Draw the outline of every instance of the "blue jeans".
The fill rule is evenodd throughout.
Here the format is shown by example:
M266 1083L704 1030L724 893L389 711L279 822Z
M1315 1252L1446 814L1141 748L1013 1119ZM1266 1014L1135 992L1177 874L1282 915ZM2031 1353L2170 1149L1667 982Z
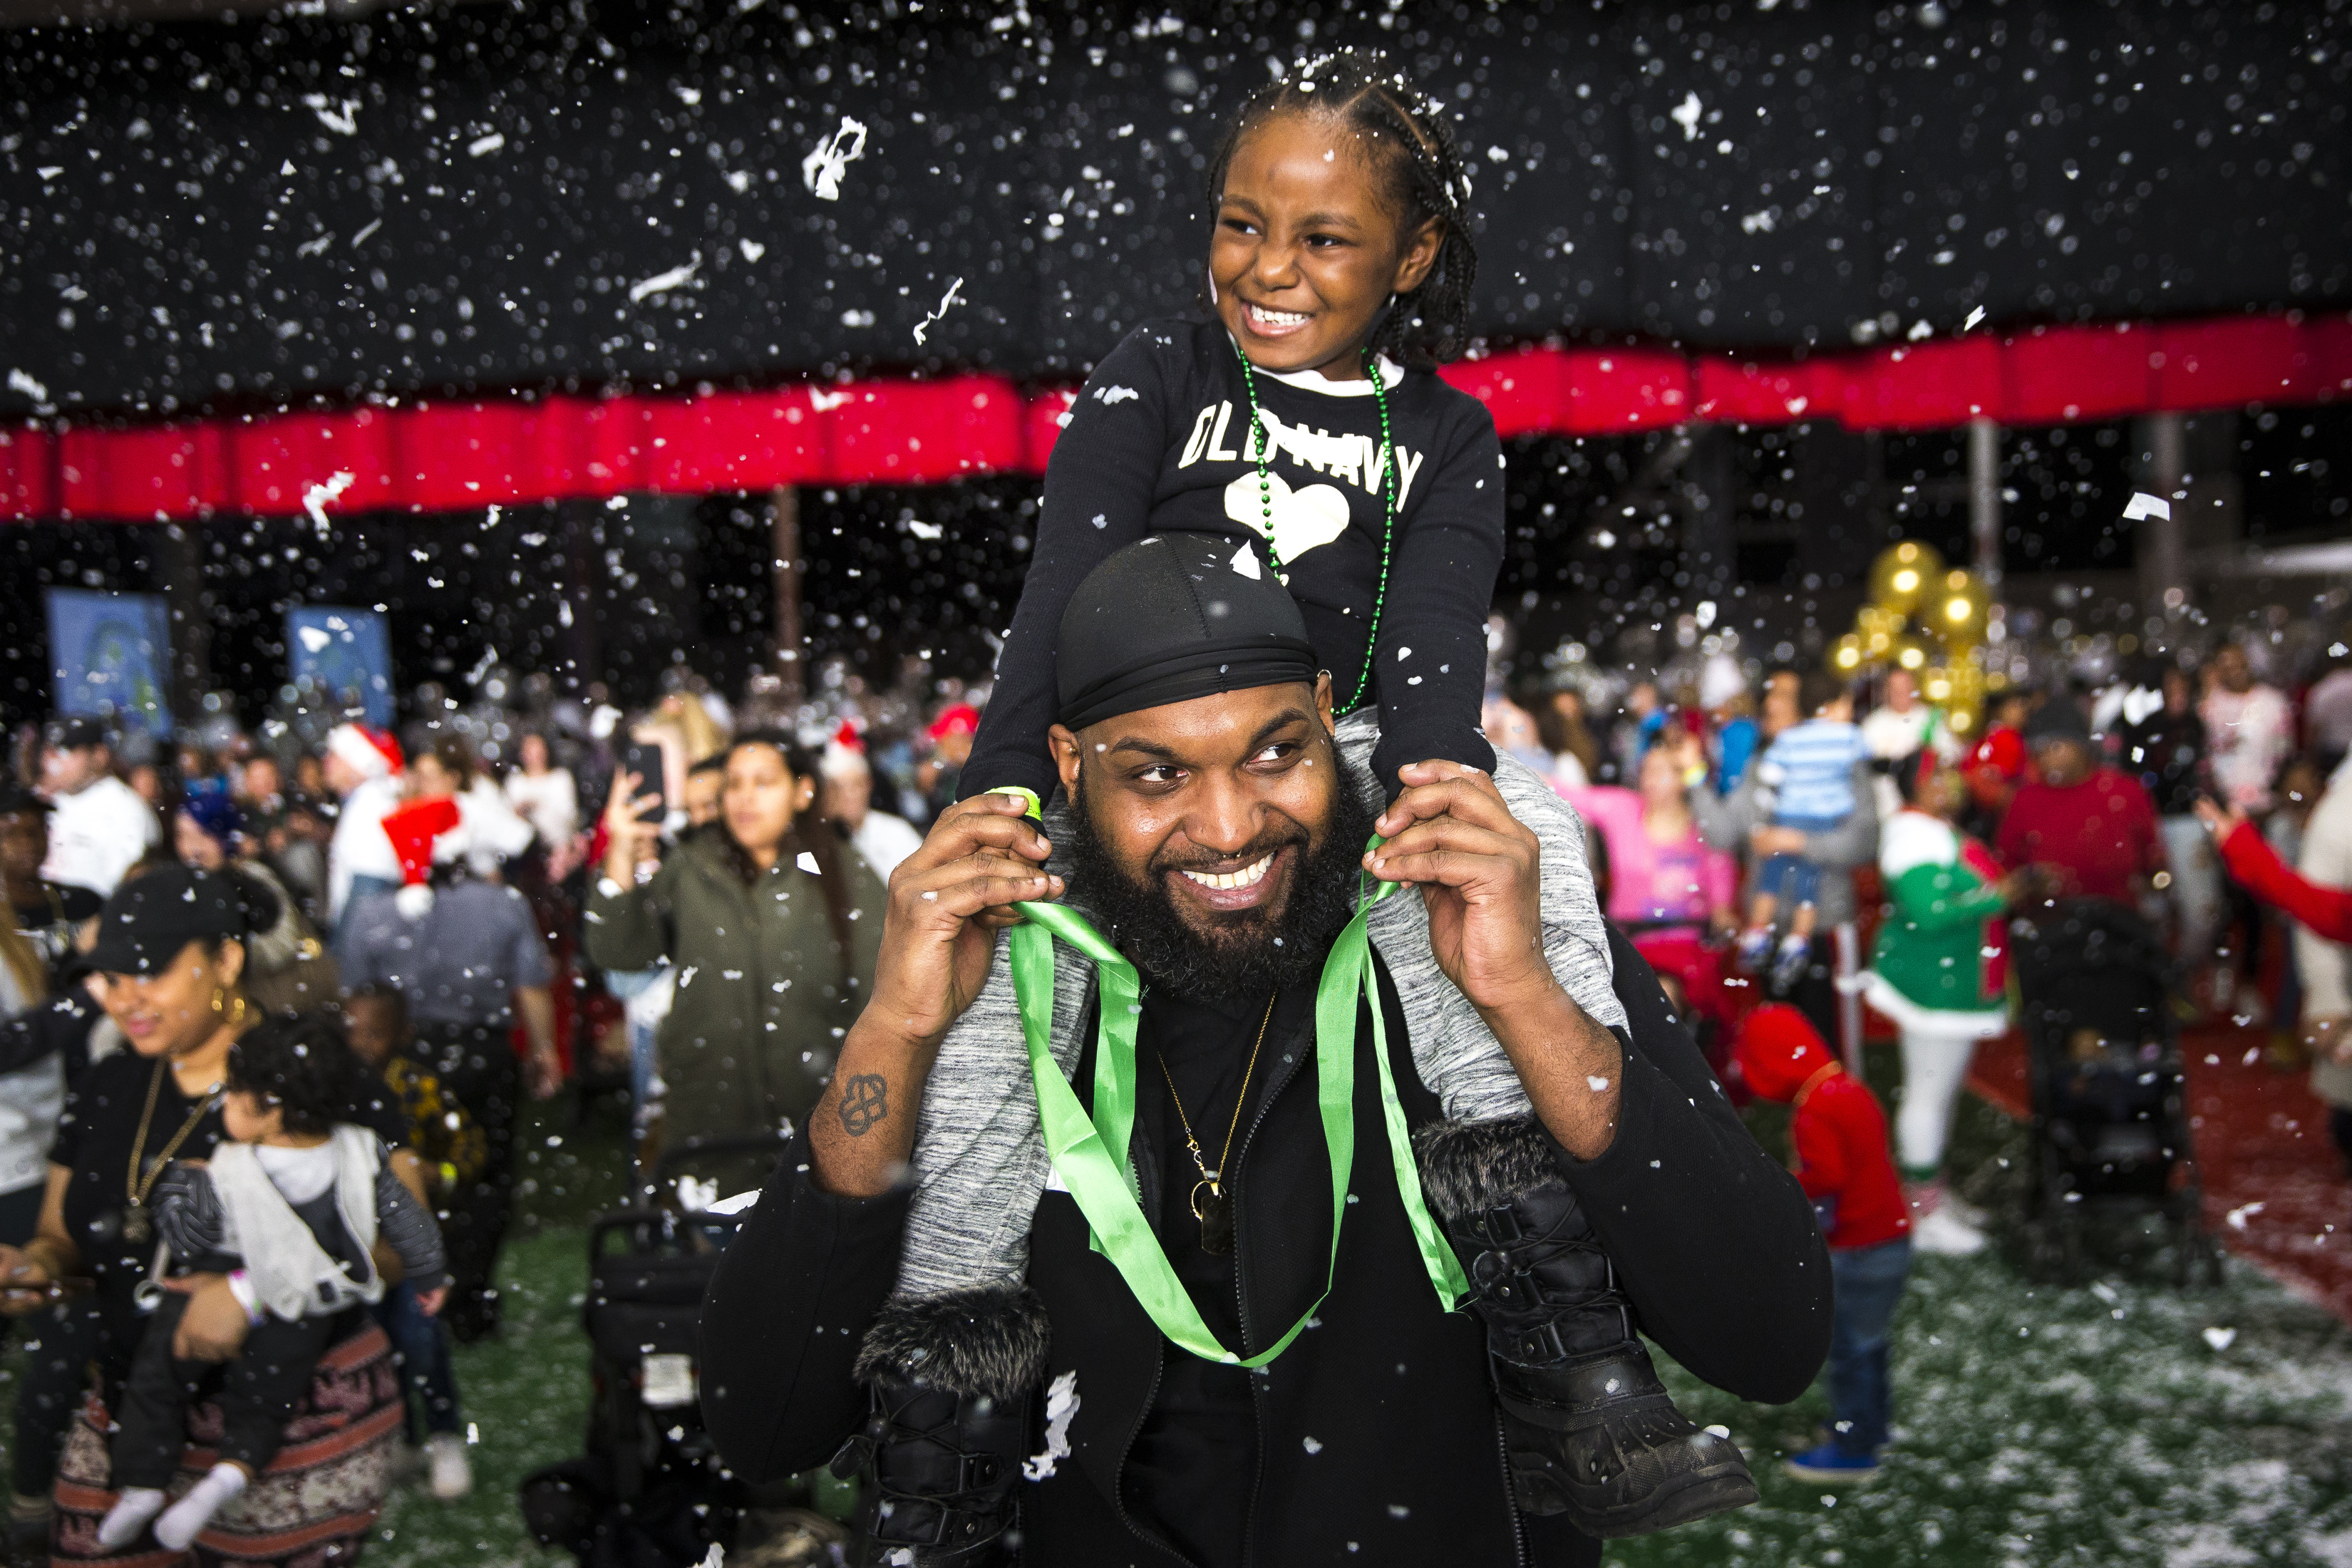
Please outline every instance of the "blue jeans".
M1822 874L1821 868L1800 854L1777 853L1766 858L1758 869L1754 890L1757 895L1771 895L1778 900L1781 915L1799 907L1818 904ZM1811 817L1776 813L1771 819L1772 826L1787 827L1808 833L1828 832L1841 826L1845 817Z
M1872 1247L1831 1252L1834 1295L1832 1336L1828 1364L1832 1431L1838 1447L1851 1454L1874 1455L1887 1442L1891 1425L1890 1323L1906 1285L1912 1247L1906 1237Z
M388 1289L383 1300L369 1309L399 1353L404 1384L417 1394L423 1407L425 1428L428 1434L456 1433L463 1429L447 1331L442 1321L423 1312L414 1287L404 1282ZM414 1415L404 1398L404 1418L414 1435Z
M630 1044L630 1080L634 1123L640 1135L652 1105L653 1087L659 1067L656 1026L639 1024L633 1016L626 1021ZM605 972L604 980L608 993L626 1004L644 993L658 979L663 970L657 966L644 971Z

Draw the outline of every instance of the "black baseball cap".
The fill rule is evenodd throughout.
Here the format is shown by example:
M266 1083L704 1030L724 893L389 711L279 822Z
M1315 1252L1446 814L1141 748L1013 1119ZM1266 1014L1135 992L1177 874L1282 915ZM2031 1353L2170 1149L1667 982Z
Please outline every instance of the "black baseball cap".
M56 750L68 751L111 744L107 726L100 719L84 716L64 716L52 721L47 728L47 744Z
M236 875L173 865L144 874L119 888L99 912L97 939L86 960L89 968L102 973L152 975L165 970L190 942L246 938L257 925L252 906L255 886Z
M2030 746L2054 741L2070 741L2088 745L2092 735L2088 721L2067 694L2062 692L2051 695L2029 719L2022 736Z

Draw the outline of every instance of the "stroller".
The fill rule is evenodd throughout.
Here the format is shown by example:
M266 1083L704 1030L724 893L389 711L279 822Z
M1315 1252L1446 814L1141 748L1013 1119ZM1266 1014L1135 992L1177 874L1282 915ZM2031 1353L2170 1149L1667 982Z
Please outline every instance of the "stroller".
M2013 923L2011 944L2029 1058L2032 1122L2026 1262L2032 1276L2071 1285L2082 1279L2089 1211L2159 1213L2169 1234L2176 1283L2185 1288L2200 1268L2209 1284L2221 1281L2221 1251L2202 1222L2202 1194L2188 1120L2175 1010L2175 967L2151 926L2129 908L2104 900L2074 900L2045 907Z
M593 1393L583 1455L534 1471L520 1483L521 1505L528 1526L541 1544L572 1551L584 1568L685 1568L705 1562L712 1543L732 1546L739 1515L750 1501L745 1486L726 1468L699 1416L696 1352L699 1307L722 1252L734 1235L740 1215L683 1211L661 1196L682 1167L773 1160L782 1150L780 1138L693 1140L663 1151L642 1205L611 1213L594 1223L590 1238L590 1283L582 1316L590 1342Z

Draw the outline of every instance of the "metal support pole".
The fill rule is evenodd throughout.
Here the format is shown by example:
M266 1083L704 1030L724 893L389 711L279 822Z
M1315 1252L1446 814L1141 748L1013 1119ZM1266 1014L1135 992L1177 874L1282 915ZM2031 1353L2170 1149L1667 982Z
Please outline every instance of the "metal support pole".
M2158 616L2184 608L2191 598L2187 563L2187 446L2184 416L2175 413L2151 415L2143 421L2142 453L2149 491L2169 503L2169 515L2143 518L2137 522L2136 550L2145 615Z
M156 532L155 575L166 598L172 643L171 685L164 699L177 724L192 724L204 718L203 699L211 687L212 605L203 579L203 541L195 525L173 523L161 526Z
M1979 417L1971 420L1969 427L1969 510L1972 568L1990 587L1998 587L2002 579L2003 505L2000 476L2000 427L1993 419Z
M776 488L772 496L772 539L773 645L783 702L795 708L804 700L803 649L801 608L802 563L797 489L788 486Z
M1719 598L1733 584L1736 555L1735 457L1732 432L1719 426L1699 426L1693 428L1691 449L1685 465L1684 492L1687 510L1681 565L1688 579L1687 600Z
M604 505L587 499L557 502L562 529L565 584L560 612L568 671L567 689L577 694L605 679L603 587L604 578L598 531Z

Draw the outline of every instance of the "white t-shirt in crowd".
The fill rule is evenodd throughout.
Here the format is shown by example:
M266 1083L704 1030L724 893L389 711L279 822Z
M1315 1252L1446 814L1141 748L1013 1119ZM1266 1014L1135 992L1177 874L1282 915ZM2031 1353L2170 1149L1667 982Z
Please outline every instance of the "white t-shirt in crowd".
M887 881L896 867L921 845L923 836L902 817L869 809L859 827L852 835L852 845L879 878Z
M1908 711L1899 712L1885 705L1874 710L1860 722L1861 735L1872 757L1884 761L1893 761L1914 755L1925 743L1934 710L1925 703L1915 702Z
M505 777L504 789L507 801L532 826L541 843L551 850L569 842L578 830L580 816L576 785L569 770L551 766L547 773L534 776L517 767Z
M112 894L126 871L161 840L160 826L153 811L129 784L107 774L72 795L60 795L53 801L48 826L49 849L41 875L50 881L86 888L105 897Z
M399 858L382 826L383 817L401 804L400 783L388 776L363 781L343 799L330 847L329 910L331 921L339 919L351 893L354 877L373 877L397 888L402 876Z
M2210 764L2215 784L2228 804L2251 812L2267 811L2272 803L2272 782L2280 764L2293 746L2292 711L2282 693L2258 682L2242 694L2219 687L2206 695L2200 710L2207 731Z
M31 1066L0 1076L0 1195L11 1194L41 1185L47 1181L49 1155L66 1098L62 1054L54 1050ZM11 1018L32 1005L32 1000L20 987L12 966L0 963L0 1018Z
M497 784L484 775L478 775L468 788L457 797L467 846L467 859L476 874L487 877L496 872L500 860L520 856L530 847L536 836L534 826L521 816Z

